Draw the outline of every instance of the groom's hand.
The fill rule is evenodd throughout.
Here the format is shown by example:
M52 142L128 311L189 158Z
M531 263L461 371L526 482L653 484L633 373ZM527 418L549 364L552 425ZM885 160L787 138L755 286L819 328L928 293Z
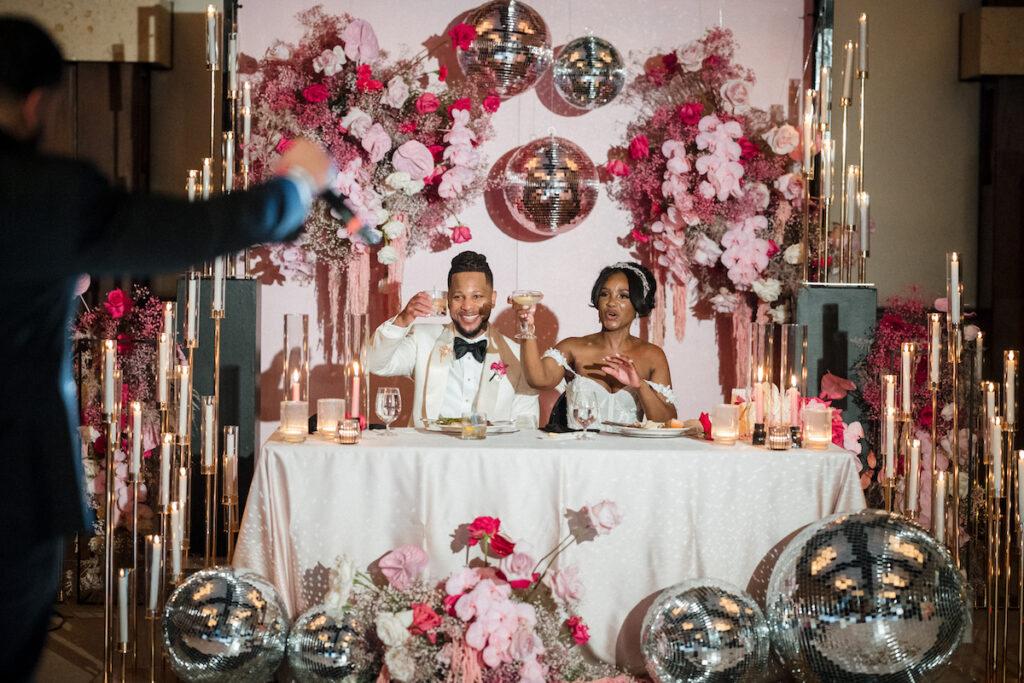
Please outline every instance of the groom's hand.
M399 327L407 327L413 323L416 318L431 316L433 309L431 294L425 291L421 291L414 295L394 320L393 324Z

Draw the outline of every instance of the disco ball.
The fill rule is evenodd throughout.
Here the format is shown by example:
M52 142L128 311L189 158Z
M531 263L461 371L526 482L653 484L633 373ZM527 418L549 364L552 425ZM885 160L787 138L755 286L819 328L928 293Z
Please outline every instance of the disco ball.
M254 572L222 566L197 572L186 580L172 593L165 607L162 625L164 645L174 672L185 681L210 683L245 682L262 683L271 678L284 656L288 625L287 613L274 587Z
M836 515L814 523L799 533L781 554L771 576L767 596L767 613L774 648L797 680L845 682L908 682L930 680L937 676L956 649L970 621L964 581L946 549L921 528L893 514L871 509L856 513Z
M296 679L301 683L318 683L324 681L340 681L355 673L356 666L353 655L362 649L364 645L362 633L350 612L336 612L318 604L304 612L292 626L287 643L288 663Z
M471 11L464 22L476 28L476 36L468 50L457 50L460 67L467 76L482 75L494 80L494 90L503 97L511 97L532 87L552 63L552 47L547 26L540 14L526 4L513 0L493 0Z
M551 236L570 230L584 220L593 208L598 194L598 179L596 167L583 150L573 143L562 138L551 136L533 141L521 147L511 156L506 167L504 195L507 206L517 221L530 231L540 235Z
M575 39L566 44L555 59L553 67L553 81L556 91L570 105L584 109L594 109L609 103L620 93L625 83L626 69L617 49L607 41L593 36L588 36Z

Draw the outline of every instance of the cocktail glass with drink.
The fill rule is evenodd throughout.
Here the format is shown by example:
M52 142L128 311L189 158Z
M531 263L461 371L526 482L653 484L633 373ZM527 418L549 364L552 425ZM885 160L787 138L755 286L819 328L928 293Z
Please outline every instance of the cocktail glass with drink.
M432 316L437 317L443 317L447 316L447 291L438 288L434 288L430 291L432 306Z
M537 290L515 290L511 296L512 301L519 306L528 307L532 307L543 300L543 293ZM536 338L534 324L520 321L517 338L522 339L531 339Z

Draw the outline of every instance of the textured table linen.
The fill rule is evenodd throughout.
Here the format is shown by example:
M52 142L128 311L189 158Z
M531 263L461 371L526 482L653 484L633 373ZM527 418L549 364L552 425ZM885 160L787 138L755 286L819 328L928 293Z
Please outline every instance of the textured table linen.
M327 588L325 565L344 552L363 569L400 544L418 544L430 554L429 575L440 579L463 565L466 552L452 553L454 529L480 515L500 517L502 531L514 541L530 543L539 558L569 531L565 512L607 499L617 502L624 520L610 535L572 547L560 556L557 565L578 564L587 591L578 609L590 626L591 646L598 658L632 667L639 666L639 630L645 609L659 591L688 578L720 577L747 590L761 603L774 560L791 535L808 523L833 513L863 509L864 500L852 454L834 447L824 452L801 450L774 452L741 444L725 448L689 438L633 438L601 434L591 441L552 439L536 431L490 436L484 441L466 441L447 435L401 428L394 438L368 431L358 446L342 446L310 436L304 444L292 445L272 436L260 453L234 556L234 566L248 567L267 577L280 591L293 619L320 600Z

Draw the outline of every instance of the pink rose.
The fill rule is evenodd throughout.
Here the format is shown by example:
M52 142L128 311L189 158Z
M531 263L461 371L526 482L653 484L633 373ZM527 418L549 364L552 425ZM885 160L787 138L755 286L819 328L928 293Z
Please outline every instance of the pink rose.
M108 293L107 301L103 305L107 312L112 318L117 319L121 318L130 312L133 306L133 301L120 289L114 289Z
M798 147L800 143L800 132L793 126L785 123L783 126L771 129L763 136L773 153L780 155L787 155Z
M704 109L704 105L698 102L689 102L679 107L677 113L680 120L687 125L697 125L699 122Z
M382 98L383 102L395 108L401 108L407 99L410 93L408 86L400 76L394 76L388 83L386 90Z
M380 559L379 564L381 570L392 587L398 590L406 590L411 587L416 578L426 567L429 562L429 556L425 551L417 546L409 545L403 545L390 552Z
M606 169L609 174L615 177L628 177L631 173L630 169L626 163L617 159L612 159L607 162Z
M482 106L484 110L490 113L496 112L499 108L501 101L499 97L495 93L491 92L482 100Z
M452 40L452 50L460 49L464 50L469 49L476 36L476 30L473 26L461 23L452 28L448 33Z
M592 528L600 535L607 535L622 522L622 517L616 503L608 500L604 500L593 506L587 506L585 509Z
M336 45L333 49L325 50L317 57L313 59L313 68L316 73L322 73L326 76L330 77L335 75L342 70L346 60L343 48Z
M629 153L631 158L635 160L645 159L649 157L649 143L646 135L636 135L631 141L629 145Z
M519 544L514 551L500 560L499 566L507 581L515 588L524 588L529 586L537 576L532 570L536 565L536 560L530 552L529 545Z
M416 100L415 107L417 112L422 114L434 112L439 108L440 102L438 98L431 93L424 93Z
M802 198L804 190L802 178L798 174L788 173L779 177L774 184L775 187L787 200L794 201Z
M548 578L548 582L554 595L561 600L566 601L573 601L582 598L585 592L585 588L579 575L579 568L574 565L570 565L550 574Z
M434 158L429 149L422 143L416 140L409 140L397 148L392 156L392 162L396 171L407 173L413 180L420 180L426 177L434 168Z
M371 162L375 163L383 159L391 147L392 142L390 137L380 123L373 123L363 136L361 142L363 148L369 153Z
M436 635L428 632L440 626L442 622L441 618L428 604L422 603L414 603L410 605L413 612L413 623L408 630L414 635L422 635L427 634L431 642L435 642Z
M303 97L309 102L314 103L319 103L328 99L328 91L326 87L321 84L314 84L307 87L302 93Z
M438 71L438 80L441 82L445 82L447 78L448 70L447 66L441 65Z
M590 637L588 632L589 628L583 621L581 617L577 616L572 616L566 623L575 642L580 645L584 644L588 641Z
M727 109L735 113L745 112L748 107L750 98L750 85L746 80L740 79L733 79L725 82L720 89L720 94Z
M349 59L364 63L371 62L378 58L379 46L378 40L370 24L362 19L354 19L342 32L341 37L345 45L345 53Z
M680 49L678 57L679 61L685 71L692 72L700 70L706 54L706 50L703 44L697 41L691 41Z
M459 244L464 243L472 239L471 229L464 225L460 225L452 228L452 234L451 239L453 243Z

